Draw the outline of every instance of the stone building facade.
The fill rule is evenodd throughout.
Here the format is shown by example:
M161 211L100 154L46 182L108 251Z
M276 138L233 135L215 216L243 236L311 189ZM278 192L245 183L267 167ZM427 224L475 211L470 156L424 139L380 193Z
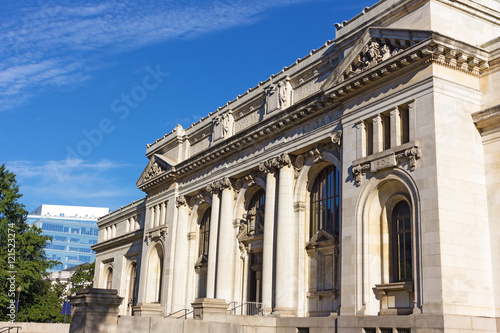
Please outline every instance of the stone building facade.
M464 328L483 332L500 330L500 106L500 3L495 0L382 0L348 21L336 25L335 38L187 128L179 126L147 147L148 164L136 184L147 196L100 219L94 287L116 289L124 299L119 313L137 316L164 316L209 301L225 304L227 309L238 308L280 318L335 317L344 330L374 332L390 327L405 332L431 327L437 331ZM304 318L304 328L313 326Z

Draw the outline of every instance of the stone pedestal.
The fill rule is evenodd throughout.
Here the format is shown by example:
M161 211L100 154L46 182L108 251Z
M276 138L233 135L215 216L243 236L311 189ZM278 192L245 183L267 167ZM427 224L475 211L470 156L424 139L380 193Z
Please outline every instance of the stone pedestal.
M163 315L163 307L158 303L140 303L133 307L133 312L135 316L152 317L162 317Z
M90 289L84 289L77 291L75 296L69 298L72 306L72 314L69 333L117 333L118 308L122 302L123 298L117 295L117 290L92 288Z
M209 319L206 317L221 316L226 316L228 312L228 308L229 306L224 299L204 298L198 298L193 302L191 303L194 310L193 315L194 319L205 319L203 320Z

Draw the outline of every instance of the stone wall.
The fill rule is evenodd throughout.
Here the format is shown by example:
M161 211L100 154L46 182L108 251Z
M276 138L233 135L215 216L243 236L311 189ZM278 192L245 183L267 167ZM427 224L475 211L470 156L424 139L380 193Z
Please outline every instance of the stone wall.
M126 316L118 318L118 333L133 333L137 332L148 333L159 333L168 332L185 333L192 332L203 333L216 332L239 333L294 333L298 332L321 333L341 332L346 333L360 333L362 328L365 332L379 332L383 329L390 329L394 331L419 333L420 332L433 333L444 332L443 326L447 328L447 332L486 332L490 333L497 332L495 318L463 316L412 315L408 316L336 316L322 318L290 318L247 316L232 316L228 315L223 320L213 321L186 319L139 317Z
M70 324L52 323L27 323L21 322L12 324L8 322L0 322L0 330L7 326L20 326L21 328L18 333L68 333L69 331ZM16 329L11 330L12 333L16 332Z

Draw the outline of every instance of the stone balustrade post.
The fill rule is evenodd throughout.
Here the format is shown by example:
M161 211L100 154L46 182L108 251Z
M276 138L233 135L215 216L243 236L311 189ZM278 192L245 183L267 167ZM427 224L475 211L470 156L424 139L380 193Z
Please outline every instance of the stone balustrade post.
M91 288L77 291L75 296L69 297L72 308L72 312L69 333L117 333L118 317L119 312L118 307L122 304L123 297L118 296L117 290L111 289L105 289Z

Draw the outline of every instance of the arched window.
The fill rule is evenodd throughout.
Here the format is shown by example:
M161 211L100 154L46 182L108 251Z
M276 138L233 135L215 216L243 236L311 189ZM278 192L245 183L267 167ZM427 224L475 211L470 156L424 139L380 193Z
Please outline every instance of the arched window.
M112 289L113 270L112 268L111 268L112 267L108 268L106 276L106 289Z
M413 277L412 237L411 216L411 211L407 201L401 201L394 208L392 216L392 260L393 282L407 281L411 281Z
M264 219L265 194L264 189L260 189L253 195L248 205L247 214L247 234L251 236L263 233Z
M210 230L211 208L208 208L204 213L200 221L199 226L199 256L195 266L196 271L198 274L198 298L206 298L207 285L208 263L209 246Z
M252 248L248 258L248 286L247 301L252 302L262 302L262 247L256 244L262 239L264 229L265 197L265 192L262 188L255 192L247 205L247 239L245 242L247 246Z
M310 203L311 201L310 232L310 237L312 237L320 230L324 230L336 236L339 236L339 203L340 181L340 175L335 166L331 165L321 170L315 180L311 192Z
M205 212L200 222L200 235L199 252L199 256L203 255L208 257L209 246L210 226L211 208L208 208Z
M163 264L163 250L161 246L157 245L151 252L149 257L147 274L148 274L147 282L146 286L147 290L146 297L146 302L151 303L159 303L161 299L162 274Z
M128 290L129 298L129 302L131 305L135 304L136 286L137 266L138 265L134 262L131 267L130 274L129 286Z

